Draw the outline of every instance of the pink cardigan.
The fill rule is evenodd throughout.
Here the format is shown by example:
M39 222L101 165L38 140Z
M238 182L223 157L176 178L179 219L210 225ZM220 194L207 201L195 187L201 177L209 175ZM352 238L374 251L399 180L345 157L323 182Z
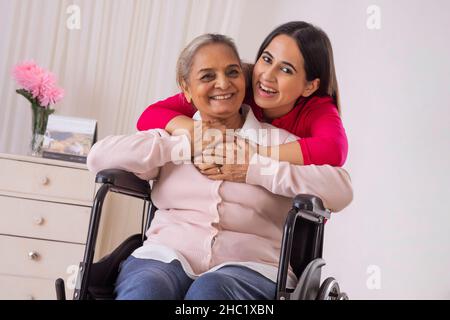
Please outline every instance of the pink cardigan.
M222 264L255 264L270 266L276 271L278 265L283 226L286 216L292 205L292 197L301 193L317 195L323 200L326 207L335 212L340 211L351 202L353 195L349 176L344 169L327 166L297 166L284 162L279 162L259 156L253 158L265 161L250 164L247 175L247 183L240 183L210 180L204 176L189 162L189 142L185 136L170 136L165 130L156 129L128 135L110 136L95 144L89 153L87 164L90 170L96 172L109 168L123 169L135 173L139 178L156 181L153 186L152 199L158 210L147 234L147 239L143 247L154 245L172 248L184 258L193 272L198 275ZM275 128L268 124L258 122L251 111L249 111L241 135L245 136L245 129ZM280 134L278 143L295 141L296 137L283 130L276 129ZM182 157L187 163L172 163L174 154L180 155L180 150L188 150ZM276 282L276 272L269 273L253 268ZM267 173L267 164L272 165L272 172Z

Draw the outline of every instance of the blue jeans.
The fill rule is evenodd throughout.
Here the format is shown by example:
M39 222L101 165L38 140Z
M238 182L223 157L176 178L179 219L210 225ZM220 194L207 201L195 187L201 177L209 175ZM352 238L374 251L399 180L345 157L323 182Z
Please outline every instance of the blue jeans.
M121 300L233 300L251 300L255 299L264 300L270 300L275 298L276 284L257 272L243 266L231 265L223 267L215 271L204 274L194 280L188 277L184 271L179 261L175 260L169 263L148 259L141 259L130 256L122 263L115 287L116 299Z

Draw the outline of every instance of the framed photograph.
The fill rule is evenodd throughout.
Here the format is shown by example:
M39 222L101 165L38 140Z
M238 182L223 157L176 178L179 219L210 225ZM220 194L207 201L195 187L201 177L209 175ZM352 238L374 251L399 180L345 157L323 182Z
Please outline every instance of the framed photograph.
M92 146L96 141L97 129L97 121L92 119L77 118L57 115L50 115L48 121L46 132L44 137L42 157L48 158L82 163L86 163L87 156Z

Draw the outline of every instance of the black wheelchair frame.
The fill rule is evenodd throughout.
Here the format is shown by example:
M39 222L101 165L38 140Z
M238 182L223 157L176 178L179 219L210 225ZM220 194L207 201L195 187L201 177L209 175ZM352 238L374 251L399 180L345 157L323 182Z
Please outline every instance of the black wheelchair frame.
M156 210L151 201L151 188L149 182L140 179L130 172L116 169L108 169L97 173L96 182L102 184L96 194L92 208L84 258L80 266L73 297L74 300L114 299L114 283L117 277L120 263L130 255L136 249L142 245L145 238L145 232L149 227L154 216ZM324 208L322 200L314 195L300 194L293 198L292 209L288 212L284 227L280 256L275 299L284 300L347 300L348 296L340 290L338 282L330 276L321 284L321 269L325 264L322 255L325 221L330 218L330 211ZM141 233L130 236L112 252L95 263L93 262L103 203L108 192L114 192L142 199L144 204L141 227ZM294 290L286 288L289 264L299 280ZM55 281L57 300L66 300L64 280L60 278Z

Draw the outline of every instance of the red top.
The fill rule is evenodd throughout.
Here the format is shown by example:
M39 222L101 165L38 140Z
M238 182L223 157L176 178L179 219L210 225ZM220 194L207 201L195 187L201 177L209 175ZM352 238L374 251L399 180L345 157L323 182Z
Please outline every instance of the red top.
M342 166L345 162L348 151L348 144L346 134L336 106L331 97L320 97L315 96L308 98L302 98L298 103L290 112L283 116L272 120L271 124L275 126L286 130L300 137L298 141L301 147L302 152L305 165L313 164L318 165L328 164L334 166ZM181 115L192 117L197 110L185 99L183 93L178 94L150 105L142 114L137 123L137 129L141 131L157 128L165 129L167 123L175 117ZM245 103L251 106L254 113L258 120L263 121L263 113L261 108L251 99L246 98Z

